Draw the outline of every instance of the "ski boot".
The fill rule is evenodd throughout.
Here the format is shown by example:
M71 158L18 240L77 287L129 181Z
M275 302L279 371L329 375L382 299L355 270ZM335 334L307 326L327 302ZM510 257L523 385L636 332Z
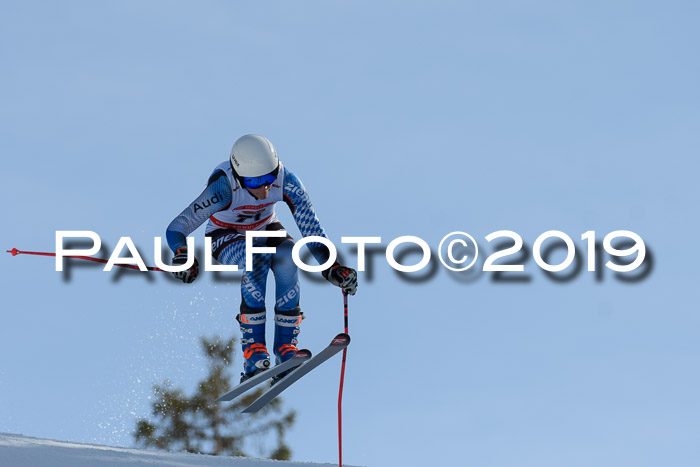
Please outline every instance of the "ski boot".
M265 341L265 330L266 314L264 310L255 310L249 309L254 313L245 313L241 312L236 318L240 325L240 328L243 336L241 340L244 359L244 371L241 375L240 383L270 367L270 356L266 348Z
M298 340L297 336L300 332L300 325L304 316L298 307L292 310L276 310L275 319L274 353L276 364L282 363L288 360L294 356L298 350L297 346ZM276 376L272 379L272 385L291 372L295 367Z

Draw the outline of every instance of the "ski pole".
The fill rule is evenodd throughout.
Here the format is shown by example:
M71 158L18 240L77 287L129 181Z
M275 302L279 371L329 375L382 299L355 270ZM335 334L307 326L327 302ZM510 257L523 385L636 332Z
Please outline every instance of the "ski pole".
M338 403L338 428L339 450L339 467L342 467L342 400L344 380L344 376L346 363L347 347L343 349L340 381ZM344 306L344 332L348 335L348 298L347 293L343 290Z
M45 256L50 256L54 257L57 255L54 253L46 252L42 252L22 251L15 248L11 250L7 250L7 252L12 254L12 256L16 256L19 254L23 254ZM90 261L106 264L108 261L103 259L90 257L86 256L73 256L67 255L64 257L69 258L80 259ZM116 266L138 270L139 270L138 266L134 265L122 264L116 264L113 266ZM147 266L148 271L163 271L165 270L155 267Z

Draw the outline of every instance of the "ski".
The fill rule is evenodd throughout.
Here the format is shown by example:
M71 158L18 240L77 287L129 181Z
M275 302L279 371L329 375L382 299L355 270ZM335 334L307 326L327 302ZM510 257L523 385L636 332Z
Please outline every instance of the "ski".
M242 413L252 413L257 412L295 382L321 364L348 346L350 342L350 335L343 333L339 333L331 342L328 346L319 353L291 372L273 385L249 406Z
M290 370L308 360L313 356L310 351L305 349L301 349L296 352L294 356L290 359L267 370L261 372L247 379L235 387L230 391L216 399L217 402L225 401L229 401L237 397L250 389L266 380L274 377L285 371Z

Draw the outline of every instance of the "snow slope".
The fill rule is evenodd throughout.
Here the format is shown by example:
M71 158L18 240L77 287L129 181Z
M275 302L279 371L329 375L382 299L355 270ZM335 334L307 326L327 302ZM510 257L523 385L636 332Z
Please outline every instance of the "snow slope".
M32 438L20 435L0 433L0 467L140 467L144 466L155 467L187 467L191 466L204 467L259 467L275 465L279 467L288 466L331 466L336 464L323 464L279 461L238 457L220 457L182 453L170 453L55 441Z

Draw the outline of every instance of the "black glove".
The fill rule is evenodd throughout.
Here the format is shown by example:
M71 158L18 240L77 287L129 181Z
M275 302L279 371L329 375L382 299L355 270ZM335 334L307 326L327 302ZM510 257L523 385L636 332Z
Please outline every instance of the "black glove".
M355 295L357 288L357 273L354 269L343 266L336 262L335 264L328 269L322 272L323 277L334 285L339 286L346 294Z
M179 272L172 272L173 276L182 281L186 283L191 283L195 280L198 275L199 271L199 266L197 260L195 256L193 265L187 270ZM180 248L174 253L176 253L171 262L173 266L185 264L188 256L186 248Z

